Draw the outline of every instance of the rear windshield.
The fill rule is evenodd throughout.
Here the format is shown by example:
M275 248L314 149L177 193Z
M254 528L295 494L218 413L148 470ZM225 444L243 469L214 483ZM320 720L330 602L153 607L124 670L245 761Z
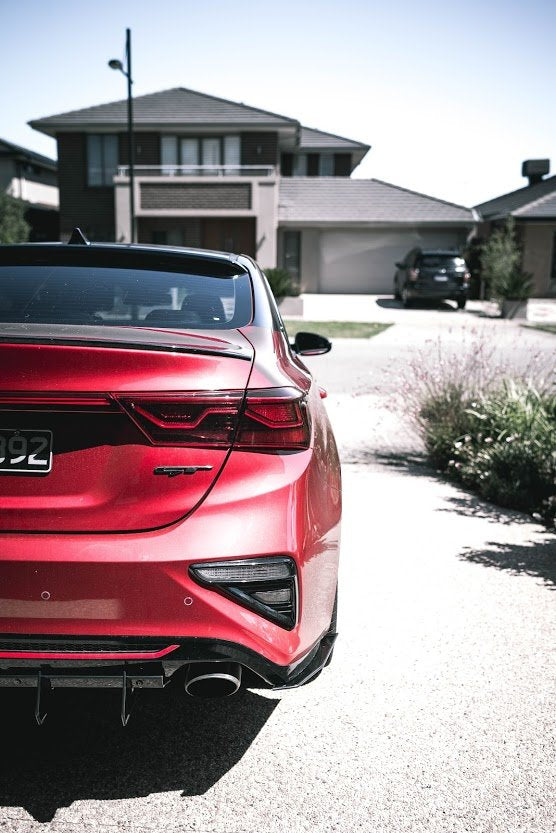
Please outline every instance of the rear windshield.
M112 266L92 261L84 265L85 257L77 255L74 263L36 262L21 264L21 257L9 258L0 256L0 322L70 324L142 327L161 329L228 329L243 326L251 320L251 292L249 276L241 267L230 262L211 262L202 258L162 260L155 264L146 256L143 263L136 261ZM16 261L5 266L6 259Z
M421 267L430 268L439 268L454 269L458 271L465 270L465 261L462 257L446 254L424 254L419 257L417 266Z

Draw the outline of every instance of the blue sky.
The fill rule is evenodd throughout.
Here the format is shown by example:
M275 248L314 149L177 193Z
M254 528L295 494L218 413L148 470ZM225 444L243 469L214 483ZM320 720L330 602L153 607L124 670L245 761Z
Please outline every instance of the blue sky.
M0 133L2 137L55 157L55 142L26 126L27 120L125 97L125 78L107 67L108 58L123 56L125 26L132 27L135 95L182 85L293 117L308 125L372 144L372 150L355 175L378 178L462 204L473 204L525 184L519 172L525 158L550 157L556 173L556 61L556 3L550 0L514 1L386 0L343 0L259 2L206 0L202 3L142 0L96 0L92 3L63 0L0 0L0 26L3 33L0 63Z

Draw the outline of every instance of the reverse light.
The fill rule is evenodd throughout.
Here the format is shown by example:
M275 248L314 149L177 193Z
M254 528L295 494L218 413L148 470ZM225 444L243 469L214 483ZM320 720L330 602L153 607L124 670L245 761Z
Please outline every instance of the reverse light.
M283 556L235 561L209 562L190 565L189 573L196 582L222 594L280 626L288 630L294 629L297 619L297 577L295 563L291 558Z

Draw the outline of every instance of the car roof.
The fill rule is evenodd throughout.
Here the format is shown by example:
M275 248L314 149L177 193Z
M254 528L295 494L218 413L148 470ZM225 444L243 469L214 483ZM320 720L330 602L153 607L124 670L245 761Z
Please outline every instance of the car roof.
M132 251L139 251L150 252L154 254L177 254L186 257L204 257L208 259L222 259L235 263L246 256L232 253L212 250L168 246L151 244L91 242L80 244L73 244L58 242L41 242L39 243L28 243L4 245L0 246L1 250L7 248L21 250L27 249L34 251L38 248L52 249L61 248L65 249L70 246L84 250L112 250L116 253L120 253Z

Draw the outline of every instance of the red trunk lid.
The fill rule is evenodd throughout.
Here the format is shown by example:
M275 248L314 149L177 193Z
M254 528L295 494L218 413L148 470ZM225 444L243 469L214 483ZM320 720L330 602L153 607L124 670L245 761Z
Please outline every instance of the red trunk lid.
M52 433L52 467L48 473L0 472L0 531L59 532L129 532L156 528L175 522L193 510L210 489L225 462L231 443L186 445L154 443L134 417L133 407L161 395L194 392L202 401L212 391L236 391L225 419L233 419L234 402L239 404L252 366L253 349L237 330L210 335L110 328L103 327L97 334L94 328L82 328L79 337L68 328L48 340L35 332L31 339L28 332L0 343L0 436L11 437L10 431ZM156 469L187 469L179 474L154 473Z

